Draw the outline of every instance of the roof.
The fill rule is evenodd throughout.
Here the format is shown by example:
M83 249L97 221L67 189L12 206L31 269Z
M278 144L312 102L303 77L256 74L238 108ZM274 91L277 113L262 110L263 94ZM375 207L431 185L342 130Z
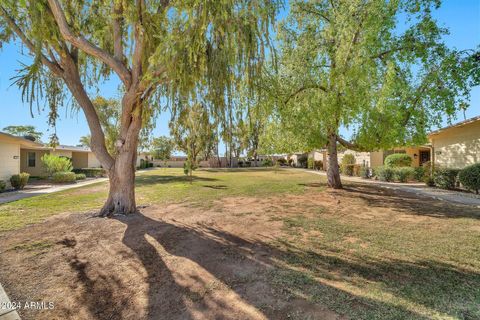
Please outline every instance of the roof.
M8 139L13 140L19 143L21 146L33 148L42 148L45 146L41 143L37 143L39 142L32 141L23 137L12 135L4 132L0 132L0 137L4 137Z
M431 132L430 134L429 132L429 136L438 134L444 131L452 128L459 127L473 123L480 121L480 116L478 116L471 118L457 123L449 126L447 126Z
M90 148L87 147L77 146L59 145L54 148L39 142L32 141L23 137L12 135L4 132L0 132L0 138L2 136L19 143L21 147L34 149L47 150L54 150L58 151L60 150L76 152L92 152Z
M63 145L59 145L54 148L52 148L56 151L62 150L66 151L81 152L92 152L90 148L81 146L73 146Z

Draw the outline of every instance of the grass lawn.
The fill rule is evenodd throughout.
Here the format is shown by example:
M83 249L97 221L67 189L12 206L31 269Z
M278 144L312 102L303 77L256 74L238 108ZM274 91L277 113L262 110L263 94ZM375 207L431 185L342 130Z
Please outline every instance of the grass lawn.
M141 214L113 219L96 218L93 214L106 198L107 184L103 183L53 194L31 198L0 206L0 280L13 300L40 300L57 302L54 310L20 310L20 315L26 319L74 318L89 319L131 318L156 319L160 314L169 319L480 319L480 213L478 208L454 205L360 184L348 184L345 190L327 190L322 177L295 170L198 170L191 184L178 169L159 169L138 173L136 193Z

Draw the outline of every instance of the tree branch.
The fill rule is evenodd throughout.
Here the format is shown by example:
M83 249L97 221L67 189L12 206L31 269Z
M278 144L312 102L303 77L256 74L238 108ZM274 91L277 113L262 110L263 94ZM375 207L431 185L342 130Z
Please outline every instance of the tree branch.
M114 17L112 22L113 26L113 30L114 52L114 58L120 61L124 61L123 43L122 39L123 27L123 17L122 19L123 10L122 1L114 1L113 8Z
M58 0L48 0L49 5L55 20L64 39L79 49L99 59L104 63L115 71L127 88L130 87L131 81L131 74L127 67L120 61L114 57L112 57L109 53L93 44L80 35L78 36L74 35L70 29L62 8Z
M360 146L354 143L348 141L342 138L338 135L336 135L336 138L339 143L343 146L351 150L358 151L364 151Z
M9 26L12 30L21 40L28 48L30 50L31 54L35 54L36 49L34 44L29 40L25 34L10 16L6 10L2 7L0 7L0 14L6 21ZM58 76L62 76L63 70L59 64L54 61L49 60L44 54L41 54L41 59L42 63L48 67L54 74Z
M311 89L318 89L324 92L328 92L327 91L326 87L319 85L310 85L308 86L304 86L295 91L294 93L290 94L284 102L286 104L293 98L295 97L302 92Z

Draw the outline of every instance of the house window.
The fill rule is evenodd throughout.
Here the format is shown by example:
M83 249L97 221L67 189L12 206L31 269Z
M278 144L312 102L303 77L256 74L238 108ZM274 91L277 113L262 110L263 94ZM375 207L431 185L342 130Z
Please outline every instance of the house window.
M34 152L28 152L28 167L35 167L36 165L36 153Z

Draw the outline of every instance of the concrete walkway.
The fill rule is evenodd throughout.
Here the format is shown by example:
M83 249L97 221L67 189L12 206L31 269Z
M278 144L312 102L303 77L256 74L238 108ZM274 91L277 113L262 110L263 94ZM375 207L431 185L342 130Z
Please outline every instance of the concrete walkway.
M474 194L450 190L446 190L429 187L422 183L395 183L386 182L370 179L363 179L358 177L342 176L341 180L369 184L373 184L380 187L394 190L398 190L416 194L417 195L424 196L435 199L460 204L474 206L480 208L480 196ZM326 172L321 171L305 170L307 172L324 176L326 176Z
M0 320L20 320L20 316L18 314L16 310L11 308L10 301L8 297L1 284L0 285Z
M50 185L46 186L38 186L23 190L8 192L0 194L0 204L11 202L22 199L41 195L46 194L67 190L84 186L106 181L109 179L107 178L98 178L75 183L76 184L71 184L55 186Z

